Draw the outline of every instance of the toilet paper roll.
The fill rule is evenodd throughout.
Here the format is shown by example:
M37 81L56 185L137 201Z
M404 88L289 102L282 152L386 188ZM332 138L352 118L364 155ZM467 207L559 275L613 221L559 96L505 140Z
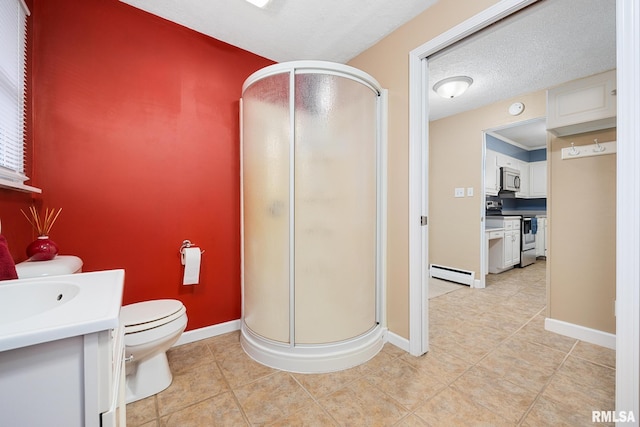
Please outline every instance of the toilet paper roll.
M198 284L199 280L201 256L201 252L199 247L191 247L182 249L181 254L181 261L184 266L184 270L183 285L187 285Z

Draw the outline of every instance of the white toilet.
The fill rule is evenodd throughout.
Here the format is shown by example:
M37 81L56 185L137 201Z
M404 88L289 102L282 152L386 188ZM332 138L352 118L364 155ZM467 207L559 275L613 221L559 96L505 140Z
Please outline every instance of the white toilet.
M153 395L167 388L172 383L172 376L166 355L167 350L179 339L187 324L186 309L180 301L168 299L141 302L123 306L120 313L120 320L125 328L126 392L126 403L133 402Z
M121 307L120 321L124 328L126 371L126 404L151 396L167 388L172 383L172 376L166 355L166 351L179 339L187 324L186 309L179 300L165 299L146 301ZM26 261L16 264L18 279L26 278L80 273L84 262L76 256L58 255L51 261Z

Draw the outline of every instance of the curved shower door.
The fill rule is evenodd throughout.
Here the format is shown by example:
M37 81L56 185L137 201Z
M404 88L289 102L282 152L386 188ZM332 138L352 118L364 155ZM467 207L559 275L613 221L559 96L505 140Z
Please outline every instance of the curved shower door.
M376 325L376 189L377 94L368 87L352 79L335 75L298 73L295 77L296 103L295 108L295 193L294 197L295 275L295 342L299 344L315 344L342 341L361 335Z
M347 66L316 61L302 61L298 63L277 64L255 73L244 83L242 105L243 316L241 340L243 347L254 359L273 367L304 372L315 372L340 369L362 362L379 351L382 345L382 332L380 324L381 254L380 149L380 90L373 79L362 79L364 73Z

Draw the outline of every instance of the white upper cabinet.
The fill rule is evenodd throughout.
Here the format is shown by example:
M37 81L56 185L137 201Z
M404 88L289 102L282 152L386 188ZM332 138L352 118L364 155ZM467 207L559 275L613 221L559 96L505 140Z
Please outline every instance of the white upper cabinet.
M486 195L490 195L495 196L498 194L500 188L499 169L497 162L497 158L498 154L494 151L488 149L486 150L485 167L485 191Z
M607 72L576 80L548 90L547 97L547 130L557 136L563 136L616 127L616 69Z
M529 181L529 197L534 198L539 198L547 196L547 161L541 161L529 163L530 180Z
M530 194L530 163L519 160L517 162L517 168L520 172L520 191L516 192L516 198L528 198Z

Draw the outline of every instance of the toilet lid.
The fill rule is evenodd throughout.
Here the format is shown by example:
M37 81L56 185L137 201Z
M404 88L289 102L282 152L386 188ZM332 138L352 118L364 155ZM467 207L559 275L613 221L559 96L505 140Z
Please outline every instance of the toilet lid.
M158 300L146 301L123 306L120 312L120 321L124 324L126 332L134 332L133 329L140 330L149 328L149 323L155 323L163 319L167 322L180 315L185 311L183 304L177 300L168 299Z

